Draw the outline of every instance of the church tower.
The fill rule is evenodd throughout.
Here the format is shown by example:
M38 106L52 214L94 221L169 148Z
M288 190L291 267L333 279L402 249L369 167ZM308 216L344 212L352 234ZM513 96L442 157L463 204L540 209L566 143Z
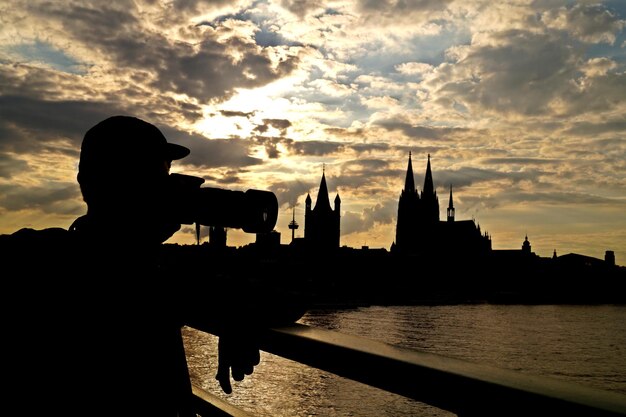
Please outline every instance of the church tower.
M312 199L308 194L305 203L305 222L304 239L313 247L319 249L333 249L339 247L340 239L340 208L341 202L338 193L334 201L334 210L331 208L329 198L327 185L324 170L323 173L315 205L315 207L311 208Z
M403 252L414 252L417 246L417 242L419 234L420 217L419 213L420 209L420 199L415 184L411 156L409 151L408 163L404 187L399 198L397 222L396 227L396 236L394 248Z
M522 245L522 253L526 255L530 255L531 253L531 245L528 239L528 237L526 234L525 239Z
M447 209L447 221L450 222L454 222L455 218L455 211L453 202L452 185L450 185L449 205Z
M421 193L421 201L423 212L423 218L426 223L431 224L435 224L440 220L438 197L434 185L431 168L430 158L430 154L428 154L428 160L423 190Z

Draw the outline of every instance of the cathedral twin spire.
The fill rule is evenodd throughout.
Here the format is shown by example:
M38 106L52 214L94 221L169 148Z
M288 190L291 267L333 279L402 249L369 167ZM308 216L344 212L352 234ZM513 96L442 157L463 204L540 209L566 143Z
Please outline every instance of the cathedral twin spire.
M422 194L422 198L432 196L436 197L436 193L433 180L430 159L430 154L428 154L428 158L427 165ZM410 193L417 192L415 185L413 169L412 164L411 152L409 152L408 164L405 181L404 191Z
M431 168L430 158L430 154L428 154L428 159L425 177L423 189L422 193L422 197L424 197L424 195L428 196L433 195L436 197L436 192L434 188L432 173Z
M426 216L425 218L434 221L439 221L439 206L437 194L434 185L430 160L430 154L428 154L428 158L425 176L423 189L420 196L417 191L415 184L412 163L411 152L409 152L409 157L404 189L401 194L407 196L412 195L415 199L420 200L419 203L422 207Z
M414 176L413 172L411 156L411 152L409 152L409 157L407 170L404 189L405 192L414 193L418 192L417 191L415 187Z

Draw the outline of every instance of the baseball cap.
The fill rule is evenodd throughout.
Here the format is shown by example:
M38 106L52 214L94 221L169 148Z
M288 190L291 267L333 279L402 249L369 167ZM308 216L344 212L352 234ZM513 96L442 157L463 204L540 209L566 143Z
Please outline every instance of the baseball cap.
M183 158L189 154L190 150L183 146L168 142L160 130L152 124L135 117L118 115L110 117L98 123L87 131L82 142L79 165L79 172L85 173L92 170L97 170L105 164L109 166L113 165L123 169L127 165L158 160L175 160Z

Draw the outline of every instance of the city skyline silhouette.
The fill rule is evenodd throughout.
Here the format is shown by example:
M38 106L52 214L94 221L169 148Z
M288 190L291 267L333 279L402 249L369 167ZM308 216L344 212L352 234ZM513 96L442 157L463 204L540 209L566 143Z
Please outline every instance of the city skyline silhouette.
M380 248L389 251L426 257L432 254L447 252L456 253L469 251L477 253L487 253L493 250L502 253L519 251L537 256L531 249L528 233L521 237L519 246L515 247L493 249L492 235L485 229L481 229L480 222L476 219L459 219L456 215L453 194L453 183L449 184L449 196L445 214L445 220L441 220L441 210L433 178L436 177L431 166L430 154L427 155L423 187L419 188L415 183L416 176L413 171L412 153L409 152L404 186L401 191L397 206L398 217L395 226L395 238L390 244ZM277 235L273 239L279 244L293 244L299 241L306 241L310 248L336 249L340 247L350 247L341 242L341 199L337 192L332 209L324 167L314 203L310 192L306 194L301 236L295 235L300 225L296 220L296 209L292 209L289 234L283 242L280 233L273 232ZM560 255L577 256L583 258L603 260L615 265L615 251L607 246L602 258L593 257L583 253L564 252ZM214 241L209 233L208 243L218 241L221 246L228 246L225 234ZM550 255L555 259L559 251L555 248ZM351 248L370 247L369 245L362 245Z

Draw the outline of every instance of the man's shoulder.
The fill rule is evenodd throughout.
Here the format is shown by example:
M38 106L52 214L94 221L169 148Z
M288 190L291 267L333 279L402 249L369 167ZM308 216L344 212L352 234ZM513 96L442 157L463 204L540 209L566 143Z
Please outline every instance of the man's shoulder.
M0 235L0 244L15 244L19 245L24 244L41 244L58 242L57 243L68 241L70 237L70 234L68 230L58 227L50 227L52 228L40 229L38 230L30 228L23 228L11 234Z
M57 237L67 235L68 230L60 227L53 227L42 229L25 228L22 228L11 234L6 234L0 235L0 237L12 237L16 239L42 238L53 237Z
M54 265L76 250L77 245L71 232L65 229L58 227L37 230L30 228L23 228L11 234L0 235L0 257L3 258L3 264L9 265L13 264L30 269L45 269L47 265Z

